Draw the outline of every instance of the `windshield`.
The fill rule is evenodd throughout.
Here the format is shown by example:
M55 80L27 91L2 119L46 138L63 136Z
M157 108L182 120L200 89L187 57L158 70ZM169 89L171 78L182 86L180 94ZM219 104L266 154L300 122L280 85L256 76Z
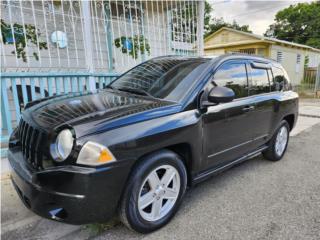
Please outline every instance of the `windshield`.
M116 89L143 95L147 95L158 98L175 101L178 101L183 98L197 78L207 65L208 59L173 57L168 58L159 58L150 60L130 70L110 84L109 87Z

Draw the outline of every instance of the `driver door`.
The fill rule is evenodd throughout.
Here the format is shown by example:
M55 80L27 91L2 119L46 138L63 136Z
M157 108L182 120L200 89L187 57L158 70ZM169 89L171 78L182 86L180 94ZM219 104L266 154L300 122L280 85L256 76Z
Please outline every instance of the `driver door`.
M213 106L208 107L207 112L203 114L204 134L204 153L207 158L207 168L213 168L218 167L238 158L252 150L252 139L255 137L251 127L255 122L253 111L255 107L253 99L248 96L248 77L246 61L240 61L229 61L220 66L214 74L212 79L216 85L231 88L235 93L235 99L231 102L227 103L223 103Z

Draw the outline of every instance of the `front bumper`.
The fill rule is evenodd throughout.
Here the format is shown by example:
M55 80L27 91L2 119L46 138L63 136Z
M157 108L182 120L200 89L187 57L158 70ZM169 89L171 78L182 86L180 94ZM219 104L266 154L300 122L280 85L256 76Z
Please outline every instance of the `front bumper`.
M130 167L118 163L100 169L74 166L66 166L56 167L42 171L34 171L27 165L19 148L19 146L8 150L8 159L13 170L11 177L14 186L18 194L25 205L27 207L37 214L43 217L73 224L82 224L96 222L102 222L111 218L117 209L120 198Z

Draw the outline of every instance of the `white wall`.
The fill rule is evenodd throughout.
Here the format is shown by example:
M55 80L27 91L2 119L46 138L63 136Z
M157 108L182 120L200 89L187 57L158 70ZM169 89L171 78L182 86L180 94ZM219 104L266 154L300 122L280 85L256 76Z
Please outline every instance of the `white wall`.
M280 51L283 53L283 59L281 63L287 72L290 78L293 85L299 85L303 77L304 69L304 64L305 60L306 52L305 50L295 48L287 47L276 45L272 45L271 48L271 58L277 60L277 52ZM300 62L301 63L297 64L297 55L300 54L301 56Z
M308 54L309 60L308 67L318 67L320 64L320 52L312 51L307 51L307 56Z

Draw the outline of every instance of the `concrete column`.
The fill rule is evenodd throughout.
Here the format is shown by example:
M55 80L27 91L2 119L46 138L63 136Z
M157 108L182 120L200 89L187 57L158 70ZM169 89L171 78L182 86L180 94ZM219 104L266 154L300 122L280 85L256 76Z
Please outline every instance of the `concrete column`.
M204 32L204 14L205 4L204 0L200 0L198 4L199 4L198 9L198 36L199 45L198 43L199 49L199 55L202 56L204 55L204 40L203 36Z
M93 44L92 46L93 41L92 36L93 32L92 31L91 19L90 2L85 0L86 1L81 1L81 5L84 22L84 39L85 45L86 47L84 48L85 52L87 69L88 69L90 75L89 78L89 90L92 91L96 91L96 87L95 78L91 75L94 73L93 54Z
M105 10L106 31L107 33L106 38L108 53L108 66L109 72L113 72L113 33L111 24L113 23L111 21L112 19L110 5L104 4L103 6Z

